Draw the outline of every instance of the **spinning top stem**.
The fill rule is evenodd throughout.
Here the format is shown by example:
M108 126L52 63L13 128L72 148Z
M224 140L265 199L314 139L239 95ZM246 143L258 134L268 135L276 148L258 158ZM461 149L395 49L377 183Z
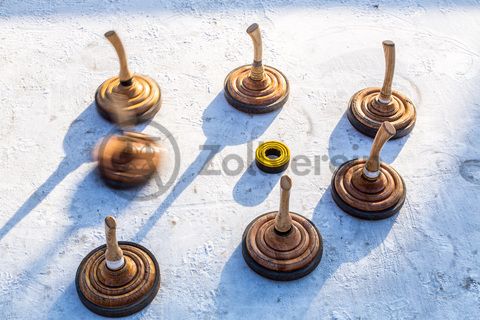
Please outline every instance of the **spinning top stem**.
M282 176L280 184L281 187L279 211L275 219L275 230L280 233L287 233L291 230L292 226L292 220L289 209L289 205L290 191L292 184L291 180L287 175Z
M120 64L120 71L119 75L120 83L125 86L130 86L133 75L128 67L126 54L122 43L116 32L112 30L105 33L105 36L114 47L118 56Z
M119 247L116 236L116 223L115 219L111 216L106 216L105 221L106 247L105 258L107 267L111 270L116 270L120 269L125 265L125 261L122 249Z
M378 131L374 139L370 154L365 166L364 165L363 173L364 177L368 179L377 179L380 174L380 152L386 142L396 134L396 131L392 124L388 122L383 122Z
M394 41L386 40L382 42L384 53L385 59L385 63L386 67L384 80L382 88L377 99L379 103L385 104L389 104L391 101L392 91L392 87L395 65L395 46Z
M262 61L262 41L260 29L258 24L254 23L247 28L247 32L251 38L253 43L254 49L254 58L250 72L249 77L253 80L263 80L265 75L264 73L264 69Z

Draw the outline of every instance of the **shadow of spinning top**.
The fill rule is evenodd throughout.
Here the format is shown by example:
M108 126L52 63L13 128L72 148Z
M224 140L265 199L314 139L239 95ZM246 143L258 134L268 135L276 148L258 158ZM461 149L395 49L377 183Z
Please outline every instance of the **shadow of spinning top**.
M354 94L349 103L347 114L348 119L355 128L362 133L373 138L384 120L389 122L396 128L396 133L392 138L394 139L402 137L410 133L415 125L416 117L416 112L415 107L411 100L401 93L397 91L392 91L392 86L395 63L395 46L392 41L386 40L383 44L386 65L386 69L384 81L382 88L372 87L363 89Z
M243 112L257 114L271 112L280 108L284 105L288 98L289 92L289 84L285 76L279 70L262 64L262 41L259 25L255 23L248 27L246 31L252 39L254 47L254 60L252 64L239 67L230 72L227 76L224 83L224 92L226 99L230 105Z
M128 69L126 54L122 43L115 31L108 31L104 36L109 40L116 50L120 63L120 72L118 76L109 79L102 83L96 91L95 98L97 109L101 115L110 121L114 121L115 105L112 96L114 93L126 95L128 98L127 110L133 112L136 123L144 122L152 118L158 111L161 105L161 92L158 84L152 78L142 75L134 74Z
M281 193L279 210L263 214L252 221L244 231L242 243L242 254L249 267L260 275L274 280L285 281L298 279L312 272L318 265L321 259L323 251L322 237L313 223L301 215L289 211L289 197L292 184L290 178L286 175L281 178Z
M406 195L406 189L404 181L397 171L387 164L381 162L379 158L381 149L388 140L395 135L395 128L388 122L384 122L376 134L368 160L363 160L357 159L348 161L340 166L335 172L332 179L332 195L334 200L340 208L349 214L358 218L372 220L377 220L390 217L398 212L403 205Z
M84 258L78 268L75 281L77 292L83 304L92 311L100 315L110 317L118 317L127 316L139 311L151 303L160 288L160 271L157 261L151 252L139 244L124 241L116 242L116 220L109 215L105 220L106 244L95 249Z
M136 186L144 183L157 171L161 158L161 152L160 147L153 138L145 134L128 130L129 126L134 120L130 112L123 108L127 102L125 96L118 94L112 94L112 100L113 104L116 108L114 113L116 121L122 129L122 134L116 134L108 136L103 139L96 151L96 157L98 161L98 168L101 175L107 184L115 188L126 188Z

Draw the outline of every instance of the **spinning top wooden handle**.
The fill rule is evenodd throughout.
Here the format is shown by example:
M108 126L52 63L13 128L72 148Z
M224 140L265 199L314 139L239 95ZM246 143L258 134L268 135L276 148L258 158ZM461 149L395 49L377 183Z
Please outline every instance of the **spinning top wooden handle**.
M252 40L254 48L254 60L252 64L252 68L250 72L250 78L253 80L262 80L264 77L264 70L262 60L262 41L260 29L258 24L254 23L247 28L246 32L248 33Z
M275 218L275 230L281 233L287 232L291 229L292 225L292 220L289 209L289 204L290 190L292 185L292 181L288 175L284 175L281 179L280 184L281 189L280 198L280 204L278 213Z
M368 179L372 180L377 178L380 174L380 152L384 144L391 138L396 134L396 129L390 122L384 121L380 127L374 139L373 143L368 160L365 165L363 172L363 176Z
M386 68L384 80L382 88L379 95L377 99L380 103L384 104L388 104L391 100L392 90L392 86L395 64L395 46L394 42L389 40L385 40L382 44L383 45L385 60Z
M120 65L120 70L119 77L121 84L126 85L130 85L133 75L130 71L128 67L126 54L122 43L116 32L112 30L105 33L105 37L108 39L115 49L119 59Z
M115 219L111 216L107 216L105 219L105 224L106 244L107 248L105 253L105 257L107 268L111 270L118 270L124 266L125 262L122 249L119 247L116 236L116 223Z

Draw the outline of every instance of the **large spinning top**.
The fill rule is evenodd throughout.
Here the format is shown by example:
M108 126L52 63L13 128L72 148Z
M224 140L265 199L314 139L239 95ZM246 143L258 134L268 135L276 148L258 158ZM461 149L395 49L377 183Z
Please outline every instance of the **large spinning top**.
M383 44L386 66L385 76L382 88L372 87L363 89L354 94L349 103L347 114L348 119L355 128L364 134L374 138L377 131L384 121L390 122L396 128L396 133L392 139L400 138L411 132L415 124L416 118L416 112L415 107L411 100L401 93L397 91L392 90L392 86L395 63L395 46L392 41L386 40Z
M242 254L249 267L262 276L275 280L285 281L298 279L312 272L320 262L323 251L322 237L313 223L306 218L296 213L289 211L289 197L292 184L291 179L286 175L281 178L280 186L281 186L280 206L279 210L266 213L256 218L247 227L243 235L242 246Z
M157 261L151 252L139 244L123 241L117 242L116 235L116 220L109 215L105 220L106 244L95 249L84 258L78 268L75 281L77 292L83 304L92 311L103 316L114 317L128 316L146 307L155 298L160 286L160 271Z
M124 95L113 93L112 98L113 105L117 107L114 112L116 121L123 129L123 133L110 135L103 139L96 151L100 174L109 185L116 188L126 188L135 186L144 183L156 172L159 165L161 156L160 147L153 138L145 134L129 130L130 125L134 120L130 112L123 107L127 103Z
M331 186L332 186L332 195L334 200L340 208L349 214L362 219L375 220L387 218L393 215L399 211L403 205L406 195L406 189L404 181L397 171L387 164L380 161L380 153L381 149L386 142L396 134L394 126L388 122L384 122L376 134L368 160L363 160L357 159L348 161L340 166L333 175Z
M108 31L104 36L109 40L116 50L120 63L120 71L119 76L112 77L101 84L96 92L95 97L97 108L100 114L110 121L115 121L115 104L112 97L114 93L122 94L128 96L128 103L126 107L129 111L133 112L135 121L137 123L143 122L152 118L160 108L161 104L161 92L158 84L152 79L146 76L132 73L128 67L126 54L122 43L115 31Z
M276 110L284 105L288 98L289 92L289 85L285 76L279 70L262 64L262 40L259 25L255 23L250 26L246 30L253 42L254 48L254 60L252 64L239 67L230 72L227 76L224 83L224 93L228 103L240 111L253 114L266 113Z

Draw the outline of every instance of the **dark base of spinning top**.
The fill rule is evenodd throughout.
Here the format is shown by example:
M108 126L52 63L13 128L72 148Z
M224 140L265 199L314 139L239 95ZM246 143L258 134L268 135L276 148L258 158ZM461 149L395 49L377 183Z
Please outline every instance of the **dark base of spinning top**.
M361 105L364 104L364 109L366 104L373 99L380 92L380 88L366 88L354 94L349 103L347 111L347 118L354 128L360 132L370 137L374 138L381 124L385 121L390 121L394 126L397 132L391 139L397 139L407 135L413 130L416 120L416 113L415 108L412 102L402 94L396 91L392 92L392 100L402 111L397 112L405 112L402 114L391 114L393 115L383 117L379 115L372 116L371 114L368 116L364 114L361 117L364 117L364 122L360 121L358 117L360 116L353 111L354 108L363 112ZM402 125L396 125L397 121L402 121Z
M265 267L255 261L250 254L247 247L247 237L252 225L260 219L268 215L272 215L272 211L262 215L253 220L246 228L242 237L242 256L249 267L258 274L269 279L277 281L292 281L306 276L312 272L319 264L321 260L323 252L323 242L320 233L314 224L308 219L294 213L290 213L299 217L310 224L314 231L318 235L319 241L319 248L316 254L309 264L299 269L292 271L279 271L268 268Z
M274 103L270 104L271 105L262 106L247 104L238 101L233 98L225 87L224 91L224 95L228 103L235 108L240 111L245 113L254 114L260 114L269 113L277 110L281 108L285 104L288 99L288 95L283 99Z
M404 187L404 190L399 200L393 205L383 210L377 211L367 211L356 208L348 204L341 198L336 189L335 185L335 181L337 174L342 167L356 160L351 160L341 165L335 172L332 178L331 189L332 197L336 204L345 212L350 215L360 219L369 220L380 220L389 218L398 213L403 206L406 196L406 190L404 180L399 176L401 180Z
M84 258L80 264L77 270L75 282L77 293L82 303L91 311L102 316L109 317L123 317L131 315L143 309L152 302L159 290L160 286L160 271L158 263L152 253L144 247L136 243L125 241L120 241L117 243L121 246L132 246L137 248L146 253L154 263L155 273L155 277L152 288L139 300L120 307L107 307L96 304L87 299L80 288L80 278L87 262L95 254L99 251L106 251L106 244L95 249Z
M122 190L131 189L144 186L148 182L152 175L145 177L145 180L141 182L130 183L119 181L112 180L107 177L101 173L100 169L100 174L104 183L109 187L113 189Z
M240 82L248 76L251 65L246 65L237 68L230 72L227 76L224 83L224 96L229 104L241 112L252 114L260 114L269 113L279 109L285 104L288 99L289 93L289 83L285 76L278 70L272 67L264 66L266 75L271 81L273 87L269 87L257 90L250 90L247 88L238 89L237 78ZM256 100L261 101L265 101L265 103L252 103ZM233 82L235 84L236 92L232 87ZM275 95L275 99L272 99L271 95ZM265 95L261 94L265 91ZM233 93L229 90L234 90Z
M359 121L358 120L353 114L350 108L347 111L347 117L349 121L352 125L357 130L363 134L368 136L374 138L378 130L378 127L374 127L368 126ZM398 129L396 135L391 139L397 139L403 137L407 135L413 130L415 123L416 122L412 122L409 126L404 129L399 130Z

